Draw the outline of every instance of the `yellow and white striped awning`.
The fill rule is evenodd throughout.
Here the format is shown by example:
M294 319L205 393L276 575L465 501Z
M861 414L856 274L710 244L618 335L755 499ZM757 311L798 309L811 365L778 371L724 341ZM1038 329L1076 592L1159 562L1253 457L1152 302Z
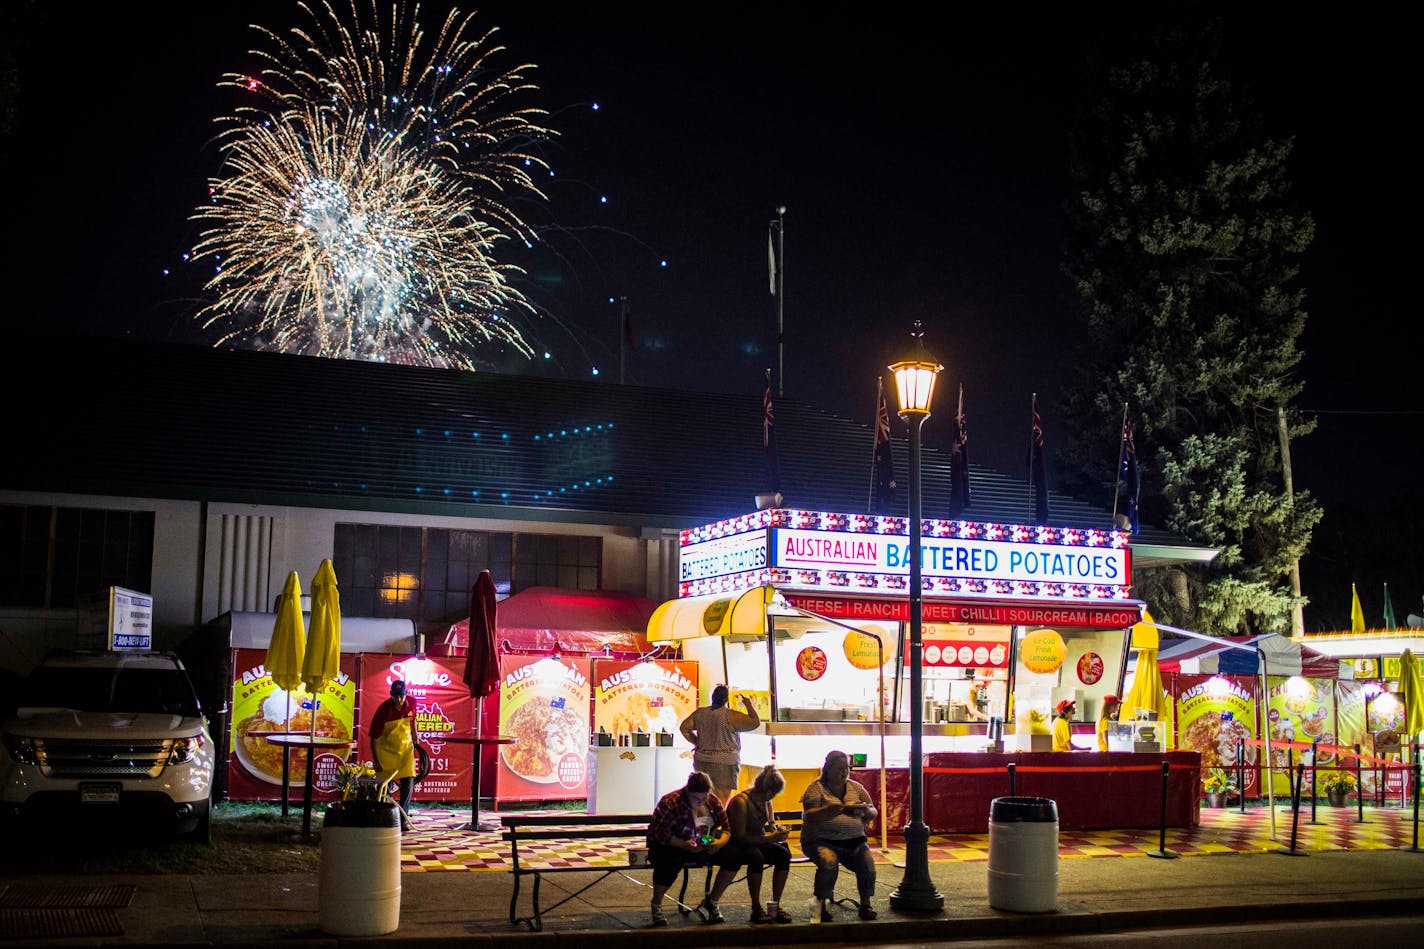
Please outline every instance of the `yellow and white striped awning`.
M650 643L665 643L710 636L765 638L767 610L775 596L775 587L764 585L737 592L701 595L667 601L658 607L650 617L647 628L647 638Z

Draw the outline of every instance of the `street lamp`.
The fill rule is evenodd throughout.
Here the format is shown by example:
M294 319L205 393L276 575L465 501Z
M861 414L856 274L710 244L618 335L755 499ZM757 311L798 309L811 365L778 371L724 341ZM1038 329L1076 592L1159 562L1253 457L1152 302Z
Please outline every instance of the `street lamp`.
M916 320L913 331L914 353L888 367L894 375L899 403L899 415L909 426L909 513L910 563L909 594L911 647L910 684L911 739L909 768L910 786L910 815L904 833L906 845L905 874L899 886L889 897L890 906L898 910L931 912L943 909L943 896L937 892L929 876L928 857L929 830L923 819L923 734L921 527L921 424L929 416L936 376L944 368L924 350L922 325Z

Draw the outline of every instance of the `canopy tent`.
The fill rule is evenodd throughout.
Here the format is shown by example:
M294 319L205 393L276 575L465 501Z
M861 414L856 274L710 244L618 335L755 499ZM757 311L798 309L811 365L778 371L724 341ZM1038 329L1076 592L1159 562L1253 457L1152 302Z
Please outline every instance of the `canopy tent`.
M1270 633L1248 638L1234 639L1209 639L1189 638L1165 643L1158 655L1159 670L1165 673L1239 675L1257 675L1261 670L1263 656L1265 667L1271 675L1299 675L1316 678L1334 678L1338 676L1338 661L1279 634Z
M650 648L644 634L650 618L658 607L654 601L624 593L611 591L589 591L549 587L529 587L498 603L496 636L500 644L514 650L551 652L555 650L577 654L595 653L606 648L611 652L640 655L647 653ZM467 616L449 627L443 645L453 651L465 651L469 641L469 620Z

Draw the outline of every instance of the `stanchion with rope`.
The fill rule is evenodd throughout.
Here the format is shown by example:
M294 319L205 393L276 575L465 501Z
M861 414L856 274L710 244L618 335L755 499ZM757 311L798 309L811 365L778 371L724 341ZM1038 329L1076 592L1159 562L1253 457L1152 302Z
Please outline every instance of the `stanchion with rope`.
M1286 748L1287 754L1287 763L1286 774L1289 786L1292 784L1296 766L1294 756L1294 748L1288 744ZM1297 811L1299 806L1299 801L1292 790L1288 804L1283 808L1289 811Z
M1012 762L1007 764L1007 769L1009 784L1009 796L1013 797L1017 795L1016 786L1016 764Z
M1356 823L1368 823L1363 814L1364 789L1362 781L1362 770L1361 745L1357 743L1353 746L1355 751L1356 777L1357 814Z
M1311 815L1308 824L1315 825L1322 823L1317 820L1317 805L1318 801L1317 784L1317 763L1319 738L1312 741L1310 767L1312 792L1311 799Z
M1179 854L1166 848L1167 804L1170 763L1164 759L1162 763L1161 798L1159 838L1159 848L1154 851L1146 851L1149 857L1172 859L1178 858Z
M1409 852L1421 852L1419 845L1419 822L1421 765L1419 755L1419 749L1416 743L1414 747L1412 774L1413 786L1413 837L1411 846L1403 849Z
M1299 817L1299 807L1304 775L1304 764L1302 763L1296 766L1294 785L1292 789L1293 813L1290 848L1278 848L1277 853L1290 856L1306 856L1308 852L1297 850L1297 844Z
M1237 783L1239 806L1240 813L1244 814L1246 810L1245 744L1244 738L1238 738L1236 759L1237 769Z

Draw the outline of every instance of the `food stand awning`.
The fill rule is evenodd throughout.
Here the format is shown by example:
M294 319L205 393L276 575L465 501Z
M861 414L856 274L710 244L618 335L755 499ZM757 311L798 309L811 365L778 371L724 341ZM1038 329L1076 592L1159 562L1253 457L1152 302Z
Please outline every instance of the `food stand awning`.
M647 622L647 640L655 643L674 642L706 636L722 636L735 637L734 641L745 639L759 639L765 636L768 607L775 603L775 589L767 584L731 594L709 594L670 600L657 607Z
M1160 671L1193 674L1254 675L1261 671L1262 656L1272 675L1300 675L1319 678L1334 678L1338 673L1338 662L1281 635L1272 633L1245 639L1208 640L1189 638L1164 645L1158 657Z

